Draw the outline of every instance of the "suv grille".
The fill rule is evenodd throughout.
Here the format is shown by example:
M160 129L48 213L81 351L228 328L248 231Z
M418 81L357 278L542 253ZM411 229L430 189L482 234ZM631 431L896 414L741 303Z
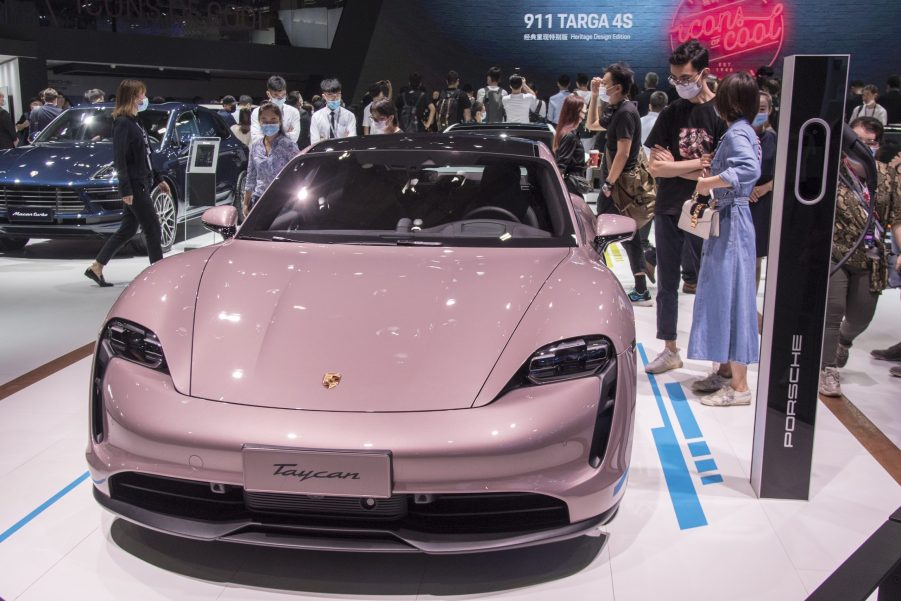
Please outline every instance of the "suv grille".
M58 212L82 212L85 208L84 202L80 198L78 189L62 187L26 186L16 186L2 185L0 189L0 206L7 209L11 206L52 209Z

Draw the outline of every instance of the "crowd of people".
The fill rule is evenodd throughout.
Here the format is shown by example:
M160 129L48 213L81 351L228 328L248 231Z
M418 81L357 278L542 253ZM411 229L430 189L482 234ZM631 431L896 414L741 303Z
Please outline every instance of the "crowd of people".
M624 62L613 63L595 77L560 75L556 93L543 100L534 84L517 71L505 80L500 67L489 68L482 88L463 83L458 72L448 71L443 89L428 91L416 72L396 94L390 80L374 81L360 103L346 105L339 80L330 77L321 82L321 92L308 103L277 74L267 79L265 100L255 108L249 95L223 97L219 114L250 150L242 207L246 214L282 168L305 147L327 138L441 131L456 123L550 123L556 128L551 149L570 192L585 194L594 189L587 177L586 155L596 150L603 179L597 198L597 212L628 215L637 221L638 233L624 245L635 284L628 297L637 307L655 306L659 350L645 368L655 375L684 367L678 337L678 294L696 294L686 357L714 364L710 374L691 383L703 404L714 406L748 405L752 400L746 369L758 361L762 320L755 301L769 242L781 84L769 66L758 69L755 77L739 71L719 80L711 75L708 50L694 39L677 47L669 57L668 86L660 90L658 74L647 73L639 90L632 70ZM846 364L854 341L871 323L879 297L887 286L901 284L901 185L899 148L882 142L886 123L901 122L901 81L892 75L881 99L877 87L852 81L847 104L849 125L877 159L876 183L866 181L873 173L851 157L843 158L840 175L820 385L821 395L841 396L840 369ZM134 184L123 189L131 215L85 274L103 286L102 267L140 223L146 232L148 183L143 163L147 145L127 126L147 104L144 87L133 82L115 95L121 141L138 149L120 155L143 164L122 166L118 173L136 173ZM30 113L12 128L0 127L0 140L31 138L64 109L63 97L49 88L33 101ZM872 351L874 358L901 362L901 344ZM703 238L694 227L705 213L713 228ZM88 90L84 102L104 102L103 90ZM658 285L653 299L648 282ZM901 378L901 365L890 370Z

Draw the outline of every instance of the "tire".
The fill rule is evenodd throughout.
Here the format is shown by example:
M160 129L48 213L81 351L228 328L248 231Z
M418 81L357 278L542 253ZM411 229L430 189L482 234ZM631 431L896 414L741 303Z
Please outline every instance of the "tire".
M161 232L161 246L164 254L170 251L175 241L177 229L177 203L174 193L170 194L163 193L158 185L150 193L160 224ZM132 243L138 254L146 255L148 251L143 233L139 233L133 240Z
M23 249L29 241L29 238L24 238L0 236L0 252L15 252Z
M244 219L243 208L243 202L244 188L246 181L246 171L240 173L238 177L235 189L233 204L235 206L238 215L237 222L240 226Z

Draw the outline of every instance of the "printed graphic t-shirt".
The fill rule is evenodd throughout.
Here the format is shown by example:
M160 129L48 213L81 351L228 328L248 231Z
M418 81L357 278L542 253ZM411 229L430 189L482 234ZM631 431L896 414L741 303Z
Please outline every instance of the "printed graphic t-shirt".
M669 105L662 111L645 143L651 150L656 144L669 149L676 161L698 159L704 154L714 154L718 142L728 129L726 123L717 116L712 101L699 104L680 98ZM681 213L682 204L693 195L697 182L680 177L658 178L657 196L655 208L655 214L677 215Z

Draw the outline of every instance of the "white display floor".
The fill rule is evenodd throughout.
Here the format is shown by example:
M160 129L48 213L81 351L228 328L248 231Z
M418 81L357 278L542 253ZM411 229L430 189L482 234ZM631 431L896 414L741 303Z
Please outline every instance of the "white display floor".
M591 538L513 552L450 557L324 553L258 548L222 543L200 543L157 534L108 517L93 500L83 455L87 442L87 393L90 363L88 357L0 401L0 597L6 601L205 599L227 601L242 599L480 599L491 598L567 600L802 600L901 505L901 488L823 405L819 405L810 502L758 500L749 483L754 407L712 408L701 406L689 389L690 379L706 372L710 365L687 361L684 369L652 379L640 372L634 447L626 497L615 520L609 526L607 544ZM1 381L36 367L21 360L48 352L38 341L63 339L41 363L91 341L107 309L122 289L97 290L80 274L86 262L58 256L42 259L0 258L1 300L13 299L20 308L12 315L4 302ZM649 359L660 349L654 337L654 308L636 308L639 344ZM111 263L108 279L124 283L147 264L139 257ZM693 296L680 297L680 337L684 345ZM664 475L680 471L685 465L690 485L671 491ZM653 430L671 428L678 445L657 447ZM887 388L885 399L896 403L884 411L897 420L897 398ZM884 389L874 373L857 385ZM901 309L896 299L886 298L896 321ZM616 271L627 270L620 252L614 253ZM694 418L698 428L686 439L688 415ZM873 368L857 367L864 353L852 354L852 370ZM74 335L63 326L77 319Z

